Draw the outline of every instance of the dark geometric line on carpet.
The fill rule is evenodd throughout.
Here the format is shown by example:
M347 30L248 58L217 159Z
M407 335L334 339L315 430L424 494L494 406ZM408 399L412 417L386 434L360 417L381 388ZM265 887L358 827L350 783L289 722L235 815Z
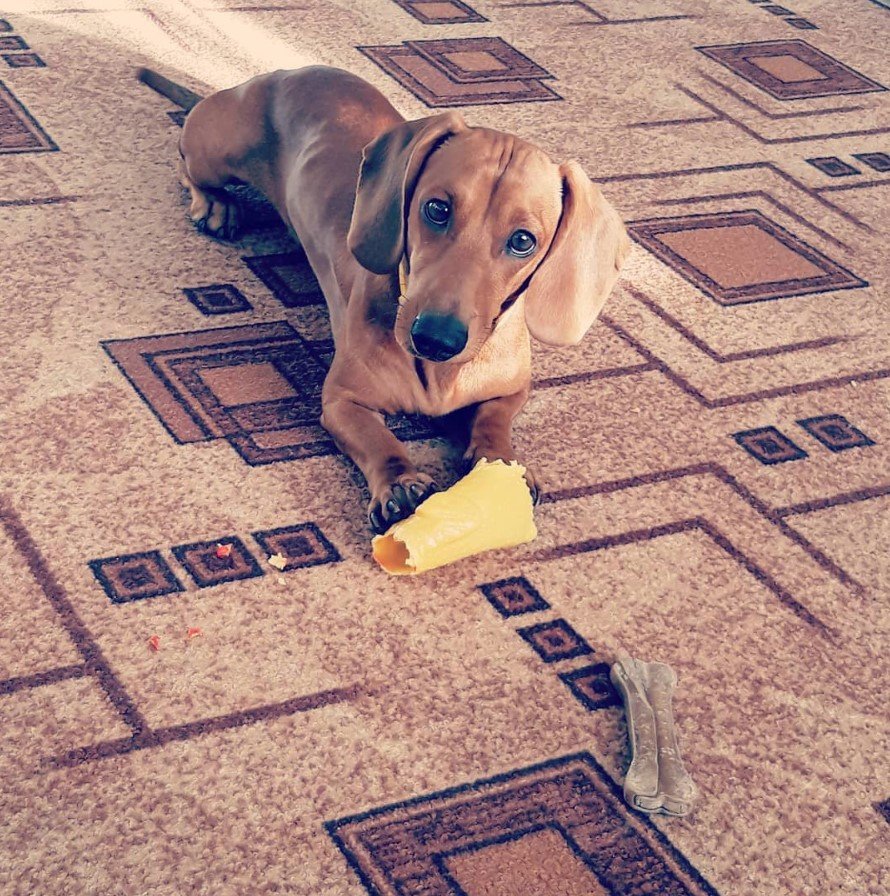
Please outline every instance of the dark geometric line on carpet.
M639 364L572 374L544 378L532 381L532 388L537 389L543 389L574 384L581 382L589 382L647 372L657 369L649 362Z
M713 462L704 462L699 464L649 473L623 479L561 490L544 494L541 498L541 505L619 491L697 475L712 475L730 488L756 512L798 545L820 566L843 584L849 587L859 596L866 594L864 586L794 529L774 510L769 507L723 467Z
M727 85L703 71L699 70L698 74L724 92L732 96L745 105L753 109L765 117L774 120L782 120L822 116L832 114L843 114L866 110L863 106L853 105L846 107L834 107L826 109L805 110L783 113L773 113L762 107Z
M14 120L24 127L25 132L33 139L31 143L19 145L5 144L1 141L4 136L9 139L10 134L21 133L7 131L8 119L4 124L4 131L0 131L0 154L13 154L33 152L57 152L59 148L55 141L50 137L32 114L18 99L1 80L0 82L0 113L5 109Z
M77 613L66 592L49 568L43 555L26 528L20 516L4 496L0 496L0 522L59 618L60 622L85 661L85 670L96 677L109 700L119 713L123 720L137 736L148 728L147 723L106 659L99 645Z
M654 365L657 370L665 376L686 394L694 398L707 409L713 409L749 403L787 395L799 395L857 382L866 382L890 377L890 368L873 371L864 371L800 384L796 384L739 395L709 399L686 379L671 369L668 364L659 358L612 319L603 314L599 319L608 327Z
M869 136L890 133L890 128L872 128L825 134L812 134L781 138L765 138L743 122L730 115L698 94L678 83L674 83L674 87L703 106L717 116L723 121L734 125L758 142L764 145L793 144L813 141L846 138L856 136Z
M700 17L692 15L678 15L672 15L654 16L646 18L626 19L612 19L600 22L581 21L566 23L571 26L579 26L598 27L612 25L619 25L638 24L671 21L684 20L692 20Z
M890 179L882 179L884 180L861 181L855 183L831 184L815 188L819 193L832 192L842 192L866 188L870 188L890 185Z
M0 207L27 207L60 204L79 201L81 197L77 195L69 195L65 196L55 196L12 200L14 199L6 199L0 200Z
M506 8L534 8L558 6L565 6L580 7L592 15L597 21L584 20L566 23L571 26L599 26L618 25L681 20L691 20L699 18L699 16L686 14L674 14L628 19L611 19L596 10L582 0L541 0L541 2L510 2L501 4Z
M843 218L869 233L875 233L874 229L837 205L825 199L814 189L807 186L780 168L774 162L753 162L717 166L605 176L596 179L596 183L625 182L640 180L658 180L668 178L727 172L762 169L770 171L783 180L790 183L802 192Z
M834 507L847 505L890 495L890 483L879 486L875 486L820 499L816 499L782 508L777 508L773 512L776 516L783 519L789 516L800 515L815 512Z
M21 690L28 690L46 685L51 685L63 681L82 678L90 673L87 667L81 664L67 666L36 673L29 675L16 677L0 681L0 695L8 695Z
M842 343L852 341L850 336L825 337L778 346L734 352L723 354L714 349L687 327L661 307L641 290L628 283L623 283L622 288L640 302L685 339L711 359L720 364L771 356L789 354L805 350L823 348Z
M336 688L297 697L285 701L178 725L155 729L147 729L133 737L106 741L74 749L44 760L44 764L56 768L68 768L89 762L192 739L207 734L220 732L257 723L276 719L351 700L368 693L367 689L354 685L347 688Z
M626 125L627 129L637 129L663 127L681 125L712 123L722 121L719 117L713 115L680 119L658 120L637 122L633 122Z
M836 641L837 633L797 600L793 595L738 548L718 529L703 517L694 517L684 520L550 548L527 556L526 562L545 562L585 553L653 540L663 536L696 531L704 532L719 547L773 593L775 597L801 620L817 630L830 641Z

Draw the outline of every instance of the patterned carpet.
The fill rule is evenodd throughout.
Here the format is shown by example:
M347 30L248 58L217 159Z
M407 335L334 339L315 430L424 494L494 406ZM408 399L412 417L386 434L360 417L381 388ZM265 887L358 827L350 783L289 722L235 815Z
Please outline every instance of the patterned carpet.
M461 896L862 896L889 892L888 657L890 650L887 186L890 182L889 12L882 0L417 0L88 0L5 0L0 21L0 894ZM371 562L361 483L318 424L320 391L332 350L322 296L300 250L260 203L252 205L252 229L239 244L216 243L192 230L174 171L181 113L133 77L144 63L201 91L230 85L260 71L319 62L346 68L375 83L409 119L460 106L469 123L519 133L559 159L578 159L626 219L635 244L617 289L581 347L536 353L534 394L517 427L517 447L545 487L537 541L410 579L389 578ZM680 679L673 706L685 763L701 791L695 812L682 819L637 814L620 797L629 755L624 717L607 674L619 651L671 664ZM390 422L426 470L448 474L455 456L441 423L401 417ZM277 551L292 559L282 573L266 562Z

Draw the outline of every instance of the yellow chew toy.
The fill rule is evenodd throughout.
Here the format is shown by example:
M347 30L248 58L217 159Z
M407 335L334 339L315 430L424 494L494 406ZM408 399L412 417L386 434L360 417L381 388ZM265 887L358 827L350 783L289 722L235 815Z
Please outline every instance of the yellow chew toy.
M372 541L373 556L388 573L399 575L420 573L487 550L518 545L533 540L538 534L534 523L532 498L524 477L525 468L516 462L507 464L500 460L490 462L482 458L470 472L447 491L434 494L418 507L412 516L395 524L383 535L376 536Z

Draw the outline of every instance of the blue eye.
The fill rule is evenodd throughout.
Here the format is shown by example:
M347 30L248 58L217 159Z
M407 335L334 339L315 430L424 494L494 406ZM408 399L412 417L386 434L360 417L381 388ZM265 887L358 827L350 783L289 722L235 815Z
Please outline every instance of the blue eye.
M532 254L536 247L536 239L532 234L525 230L516 230L510 237L507 244L508 251L512 254L519 257L526 257Z
M437 227L443 227L448 223L451 213L451 205L445 200L433 198L423 204L422 209L423 214L427 221Z

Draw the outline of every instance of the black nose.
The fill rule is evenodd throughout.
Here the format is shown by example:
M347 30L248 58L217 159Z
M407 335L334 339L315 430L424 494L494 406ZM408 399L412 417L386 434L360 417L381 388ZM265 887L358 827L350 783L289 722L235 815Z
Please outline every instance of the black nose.
M425 359L438 362L445 361L459 354L466 345L468 337L467 327L455 317L428 312L423 312L415 320L411 328L411 337L416 352Z

